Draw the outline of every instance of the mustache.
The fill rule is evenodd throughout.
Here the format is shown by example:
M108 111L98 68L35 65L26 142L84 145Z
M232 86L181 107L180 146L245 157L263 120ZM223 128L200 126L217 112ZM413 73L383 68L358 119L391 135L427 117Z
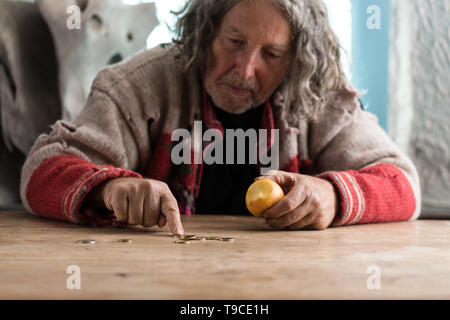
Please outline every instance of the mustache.
M253 92L258 91L259 87L255 78L251 78L247 80L245 80L238 76L237 74L232 73L227 75L226 75L219 79L217 83L218 85L222 85L223 84L232 86L236 88L241 89L249 90Z

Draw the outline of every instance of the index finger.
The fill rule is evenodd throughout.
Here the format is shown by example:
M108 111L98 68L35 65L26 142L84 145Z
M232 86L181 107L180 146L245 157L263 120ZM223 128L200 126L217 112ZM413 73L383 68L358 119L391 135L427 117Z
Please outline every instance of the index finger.
M170 231L175 235L180 235L184 234L184 231L182 225L179 211L178 204L176 200L173 195L163 194L161 198L161 210L162 214L166 217L169 227Z

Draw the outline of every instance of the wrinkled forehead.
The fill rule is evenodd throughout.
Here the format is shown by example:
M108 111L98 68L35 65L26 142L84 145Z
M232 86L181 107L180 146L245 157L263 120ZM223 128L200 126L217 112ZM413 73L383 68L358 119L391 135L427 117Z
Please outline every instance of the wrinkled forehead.
M235 3L222 18L217 31L223 33L232 34L239 37L264 39L270 42L271 45L282 49L290 46L291 38L291 28L290 23L276 3L271 0L242 0Z

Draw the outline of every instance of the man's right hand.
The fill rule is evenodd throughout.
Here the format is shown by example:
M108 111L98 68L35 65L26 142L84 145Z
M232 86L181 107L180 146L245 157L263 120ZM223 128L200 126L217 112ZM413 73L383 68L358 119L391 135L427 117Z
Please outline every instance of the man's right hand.
M104 182L89 192L86 201L86 205L94 207L104 207L114 212L118 221L127 222L129 226L141 225L145 227L150 227L157 225L161 228L165 227L168 223L170 231L174 234L179 235L184 234L177 202L166 183L157 180L149 179L127 178L115 178Z

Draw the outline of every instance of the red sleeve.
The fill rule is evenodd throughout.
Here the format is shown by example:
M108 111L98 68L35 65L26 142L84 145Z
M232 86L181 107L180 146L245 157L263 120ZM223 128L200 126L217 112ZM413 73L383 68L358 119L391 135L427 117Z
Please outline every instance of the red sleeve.
M416 201L413 190L409 181L401 170L394 165L386 164L379 164L357 171L329 172L319 175L319 177L329 180L335 187L338 192L340 201L339 210L331 226L337 226L359 224L408 220L412 217L416 209Z
M88 208L80 211L81 206L86 196L91 189L107 179L119 177L132 177L141 178L143 177L139 174L129 170L117 168L110 165L105 165L99 166L78 157L70 155L57 155L43 161L34 171L31 177L26 190L26 197L32 211L37 214L44 217L80 224L103 225L111 225L115 218L113 213L103 214L96 212Z

